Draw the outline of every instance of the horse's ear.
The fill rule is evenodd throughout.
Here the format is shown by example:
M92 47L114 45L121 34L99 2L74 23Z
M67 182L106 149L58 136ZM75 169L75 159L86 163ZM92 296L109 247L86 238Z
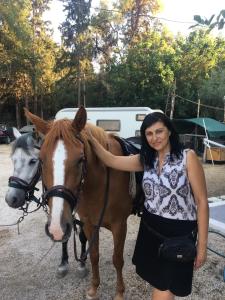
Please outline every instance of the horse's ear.
M83 107L85 106L81 106L77 112L75 117L72 123L72 126L79 132L85 127L87 119L87 113L85 108Z
M16 139L18 138L22 135L21 134L17 128L13 127L12 128L13 135Z
M45 121L41 118L33 114L25 108L24 107L25 116L29 119L27 120L31 120L29 121L34 124L37 130L38 131L43 134L46 135L50 128L49 122Z

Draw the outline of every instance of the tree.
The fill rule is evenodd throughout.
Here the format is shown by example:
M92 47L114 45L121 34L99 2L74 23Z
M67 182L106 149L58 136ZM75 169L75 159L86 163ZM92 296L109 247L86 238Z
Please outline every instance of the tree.
M20 125L19 103L22 94L22 90L27 86L27 93L29 93L30 87L30 82L26 74L29 67L29 62L31 41L30 34L31 33L28 20L29 16L29 1L27 0L17 2L8 0L0 3L1 16L0 25L0 46L2 50L0 73L1 77L1 86L3 92L1 96L1 100L4 101L10 97L14 97L16 101L17 122L18 128Z
M91 0L86 1L84 0L79 1L71 0L61 0L64 4L64 10L66 13L66 19L61 26L63 44L65 47L65 52L63 58L66 63L65 67L69 67L69 71L68 75L73 78L73 82L76 81L78 88L78 98L77 105L80 106L81 102L80 95L81 97L81 75L86 73L85 72L91 69L92 47L90 45L90 41L88 31L88 27L90 23L90 14Z
M212 71L217 65L220 58L221 49L217 39L203 30L193 31L188 37L185 38L181 36L177 37L177 45L176 50L178 57L179 55L180 67L175 71L175 76L177 80L177 94L196 102L199 98L199 91L201 87L203 79L209 78ZM182 116L196 116L196 109L193 110L193 105L186 102L184 107L183 103L177 104L175 109L176 113Z
M208 32L209 32L215 28L217 27L219 31L220 30L224 28L225 20L225 11L224 9L220 11L220 12L217 16L215 22L215 14L214 14L208 19L199 15L195 15L194 18L194 20L198 23L190 27L191 28L202 26L208 28Z
M10 99L14 99L16 104L17 120L18 128L20 125L20 103L24 102L27 107L32 97L35 101L34 110L37 112L38 100L43 99L43 93L50 93L46 86L51 86L56 77L53 71L55 58L57 51L57 47L52 41L46 23L42 21L42 14L47 7L48 1L38 1L30 0L16 1L8 0L0 3L1 14L0 23L0 49L2 49L0 56L1 61L0 68L1 102Z

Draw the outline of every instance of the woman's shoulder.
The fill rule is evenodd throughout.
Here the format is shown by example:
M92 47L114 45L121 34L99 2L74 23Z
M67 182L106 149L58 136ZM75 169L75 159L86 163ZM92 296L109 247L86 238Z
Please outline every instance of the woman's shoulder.
M190 158L190 159L197 158L197 154L196 153L193 149L187 148L182 151L186 152L187 158L187 159Z
M190 166L195 165L199 165L200 163L199 159L196 153L193 149L187 149L188 151L186 152L187 157L186 162L187 160L187 167Z

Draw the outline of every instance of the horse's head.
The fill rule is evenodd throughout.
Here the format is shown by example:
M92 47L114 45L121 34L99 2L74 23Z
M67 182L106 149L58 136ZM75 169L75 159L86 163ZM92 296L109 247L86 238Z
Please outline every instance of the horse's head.
M13 164L14 169L13 174L9 179L9 187L5 197L6 202L10 207L17 208L23 206L25 202L26 198L26 192L29 191L29 188L34 188L34 186L31 186L34 179L37 173L39 162L39 150L37 146L37 141L33 133L29 133L21 135L19 131L15 128L13 128L13 133L15 138L16 138L12 145L12 150L11 157ZM34 185L37 183L35 181Z
M87 117L85 108L81 107L78 111L73 121L67 120L66 119L53 122L47 122L25 110L26 115L35 126L38 131L45 135L44 141L41 148L40 154L40 158L42 166L42 176L43 184L45 188L45 192L43 196L49 208L49 214L48 221L46 225L46 233L55 241L66 241L70 236L72 228L72 213L77 203L79 196L84 175L85 159L84 145L81 132L85 126Z

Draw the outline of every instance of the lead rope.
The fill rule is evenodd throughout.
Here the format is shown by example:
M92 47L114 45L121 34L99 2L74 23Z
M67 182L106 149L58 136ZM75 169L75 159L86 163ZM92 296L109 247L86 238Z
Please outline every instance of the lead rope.
M19 217L17 221L13 223L9 224L0 224L0 227L6 227L17 226L17 231L19 236L20 234L19 226L20 224L24 219L27 215L37 211L38 210L42 207L43 207L43 209L46 213L46 207L44 207L44 205L40 203L37 206L37 208L31 211L28 211L29 203L27 203L25 207L21 207L20 211L21 210L23 211L23 215Z

